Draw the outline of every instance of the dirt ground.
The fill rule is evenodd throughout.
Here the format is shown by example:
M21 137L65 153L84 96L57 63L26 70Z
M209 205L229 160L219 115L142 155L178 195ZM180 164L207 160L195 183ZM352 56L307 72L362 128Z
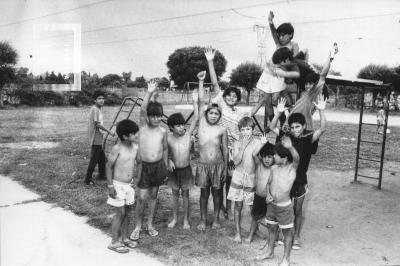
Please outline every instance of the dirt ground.
M400 265L400 230L399 226L400 216L400 167L398 155L398 128L394 128L388 140L382 187L382 191L377 189L375 180L363 179L358 183L350 183L354 178L354 170L355 139L358 127L345 124L330 123L329 133L324 136L317 155L312 160L309 173L309 181L311 189L306 206L306 220L302 235L303 249L292 252L291 265ZM87 168L86 129L86 117L81 114L86 110L68 108L52 109L42 108L33 110L21 110L10 112L0 128L3 152L0 159L3 175L10 175L43 196L47 201L72 210L77 214L89 217L88 223L102 229L108 235L111 210L105 205L106 197L105 183L99 182L92 188L83 187L79 179ZM222 228L217 230L209 229L204 233L194 229L186 231L182 229L182 220L173 230L166 228L171 215L171 190L164 186L160 188L155 224L160 232L159 237L151 238L143 232L138 251L156 258L169 265L276 265L284 250L280 245L276 249L276 258L270 261L256 262L253 258L263 252L259 249L265 242L258 237L251 245L235 244L232 240L234 233L233 221L222 220ZM195 229L199 219L199 189L194 187L190 194L191 212L191 224ZM249 220L245 214L243 237L248 234ZM371 169L362 168L362 173L369 175L378 175ZM109 123L115 108L106 109ZM212 202L210 200L209 213L211 219Z

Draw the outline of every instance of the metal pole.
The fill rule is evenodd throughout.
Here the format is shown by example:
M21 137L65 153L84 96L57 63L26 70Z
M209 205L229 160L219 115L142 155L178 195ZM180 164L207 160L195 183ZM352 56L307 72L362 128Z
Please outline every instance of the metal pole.
M363 112L364 106L364 100L365 88L366 87L362 86L361 97L361 104L359 121L359 125L358 136L357 145L356 160L355 171L354 182L357 182L358 168L359 157L360 147L360 143L361 137Z
M382 176L384 160L385 149L386 139L387 128L389 113L390 108L389 107L389 102L390 92L391 92L390 88L391 87L387 88L387 95L386 99L387 99L386 103L385 112L385 120L383 132L382 148L381 153L381 157L379 174L378 189L381 189L382 180Z

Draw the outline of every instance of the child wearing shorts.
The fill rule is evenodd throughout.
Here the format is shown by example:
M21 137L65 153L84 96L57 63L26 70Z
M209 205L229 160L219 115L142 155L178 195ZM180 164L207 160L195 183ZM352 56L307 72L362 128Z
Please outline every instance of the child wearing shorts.
M137 242L129 240L127 233L128 225L128 206L133 205L135 201L135 192L132 187L133 177L138 149L138 145L134 143L137 138L139 129L136 123L127 119L121 121L117 124L116 131L119 138L120 142L114 145L109 155L106 167L106 171L109 197L108 198L107 203L114 207L114 214L111 228L112 234L112 242L108 247L109 249L119 253L125 253L129 252L129 248L133 248L137 246Z
M266 187L270 175L271 167L274 162L273 158L274 152L274 145L268 142L258 147L253 152L253 158L256 164L256 190L254 195L254 199L251 214L252 219L251 224L249 235L245 242L250 243L253 239L255 233L257 229L258 221L265 217L267 210L267 205L266 201L267 193Z

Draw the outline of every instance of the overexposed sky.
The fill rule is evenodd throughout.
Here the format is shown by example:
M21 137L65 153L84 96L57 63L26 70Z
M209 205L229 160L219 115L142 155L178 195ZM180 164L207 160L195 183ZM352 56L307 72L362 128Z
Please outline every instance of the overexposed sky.
M257 62L257 37L253 29L254 22L266 22L267 13L272 9L275 14L275 25L285 22L291 22L295 29L294 40L299 43L300 49L308 48L310 52L310 61L322 64L332 43L337 41L340 52L332 68L346 76L355 76L362 67L370 63L391 65L400 65L400 1L396 0L262 0L240 1L236 0L91 0L1 0L0 5L0 35L2 40L9 40L20 54L19 65L30 68L36 74L51 71L66 73L73 70L73 38L72 31L64 31L56 24L81 24L81 59L82 69L99 75L132 71L132 77L143 75L147 78L167 75L166 63L169 55L177 48L196 45L203 46L211 45L221 51L228 61L226 76L239 64L246 61ZM271 56L275 46L268 32L267 45L267 54ZM54 30L39 30L52 27L48 25L53 25Z

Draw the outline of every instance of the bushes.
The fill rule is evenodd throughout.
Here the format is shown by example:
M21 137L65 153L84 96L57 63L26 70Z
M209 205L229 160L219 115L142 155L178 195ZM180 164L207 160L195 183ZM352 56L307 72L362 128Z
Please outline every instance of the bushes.
M13 92L15 98L16 97L19 98L21 104L32 106L40 106L53 105L60 106L65 104L65 99L63 95L53 91L34 91L23 89L18 89Z

